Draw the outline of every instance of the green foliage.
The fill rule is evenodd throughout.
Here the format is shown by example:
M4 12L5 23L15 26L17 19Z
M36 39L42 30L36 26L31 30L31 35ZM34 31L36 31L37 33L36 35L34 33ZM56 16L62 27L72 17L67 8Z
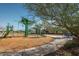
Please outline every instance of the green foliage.
M24 17L23 16L20 22L25 26L25 33L24 34L26 38L28 35L29 29L28 31L28 27L31 23L32 24L34 23L28 19Z
M4 36L3 34L3 38L4 38L8 35L10 31L13 31L13 26L12 26L8 23L6 27L6 30Z
M38 3L34 4L35 3L31 4L25 4L26 8L32 12L34 12L35 15L39 17L43 20L43 19L51 21L52 26L58 26L64 28L73 35L79 38L79 4L66 4L68 3L62 4L54 4L50 3L46 4L47 3L41 4L36 4Z
M65 49L69 49L77 47L79 47L79 43L77 41L71 40L67 42L64 46Z
M40 24L36 24L34 28L36 32L37 35L41 35L41 25Z
M9 22L6 27L6 32L9 32L10 28Z
M28 19L24 17L23 16L20 22L25 25L28 25L32 23L33 22Z

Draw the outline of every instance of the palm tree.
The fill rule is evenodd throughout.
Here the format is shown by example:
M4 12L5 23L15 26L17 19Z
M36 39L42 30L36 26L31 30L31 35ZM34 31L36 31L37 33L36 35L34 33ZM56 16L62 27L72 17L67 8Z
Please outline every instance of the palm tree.
M25 32L24 30L25 33L24 34L26 38L28 35L28 31L29 33L28 29L28 25L32 24L34 22L32 21L31 21L24 17L23 16L20 22L24 25L25 25Z

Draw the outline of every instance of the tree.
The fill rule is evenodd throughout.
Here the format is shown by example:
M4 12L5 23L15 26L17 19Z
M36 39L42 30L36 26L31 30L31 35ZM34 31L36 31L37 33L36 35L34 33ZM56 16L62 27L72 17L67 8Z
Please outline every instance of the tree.
M28 18L22 17L21 21L20 21L25 27L25 33L24 34L26 38L28 35L28 31L29 33L28 29L28 25L32 24L33 22L32 21L27 19Z
M8 23L6 27L6 30L4 34L3 33L3 38L5 38L12 30L13 32L13 24L12 26Z
M66 29L66 30L77 38L79 38L79 4L66 4L68 3L62 4L52 4L48 3L50 4L42 3L44 4L40 4L34 3L36 4L32 3L34 4L25 4L26 8L30 11L34 12L35 15L40 17L42 19L50 20L53 27L54 26L58 26Z
M41 24L36 24L34 28L36 32L37 35L41 35Z

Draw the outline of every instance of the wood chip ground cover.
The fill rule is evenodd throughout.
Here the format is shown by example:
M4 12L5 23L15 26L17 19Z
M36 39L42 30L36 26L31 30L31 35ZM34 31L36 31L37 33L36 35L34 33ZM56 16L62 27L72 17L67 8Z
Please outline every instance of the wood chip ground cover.
M50 37L38 37L40 38L34 37L26 37L28 38L24 37L12 37L10 38L6 38L0 39L0 52L14 52L24 49L34 47L48 43L52 41L52 38Z

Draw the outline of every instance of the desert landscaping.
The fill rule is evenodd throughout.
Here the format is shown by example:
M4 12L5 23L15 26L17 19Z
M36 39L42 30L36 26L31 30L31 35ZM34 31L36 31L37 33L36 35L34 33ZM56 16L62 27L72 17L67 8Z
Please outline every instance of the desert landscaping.
M35 47L46 44L52 41L52 38L50 37L38 37L40 38L34 37L27 37L29 38L21 37L10 37L12 38L8 38L0 39L0 52L16 52L23 49L27 49L30 48Z
M18 3L14 4L13 3L11 4L0 4L0 56L74 56L72 55L77 56L79 56L79 51L78 53L79 49L79 4L66 4L68 3L63 4L59 3L60 4L50 3L41 3L43 4L38 3L34 3L30 4L29 2L28 4L26 3L21 4L23 3L16 4Z

